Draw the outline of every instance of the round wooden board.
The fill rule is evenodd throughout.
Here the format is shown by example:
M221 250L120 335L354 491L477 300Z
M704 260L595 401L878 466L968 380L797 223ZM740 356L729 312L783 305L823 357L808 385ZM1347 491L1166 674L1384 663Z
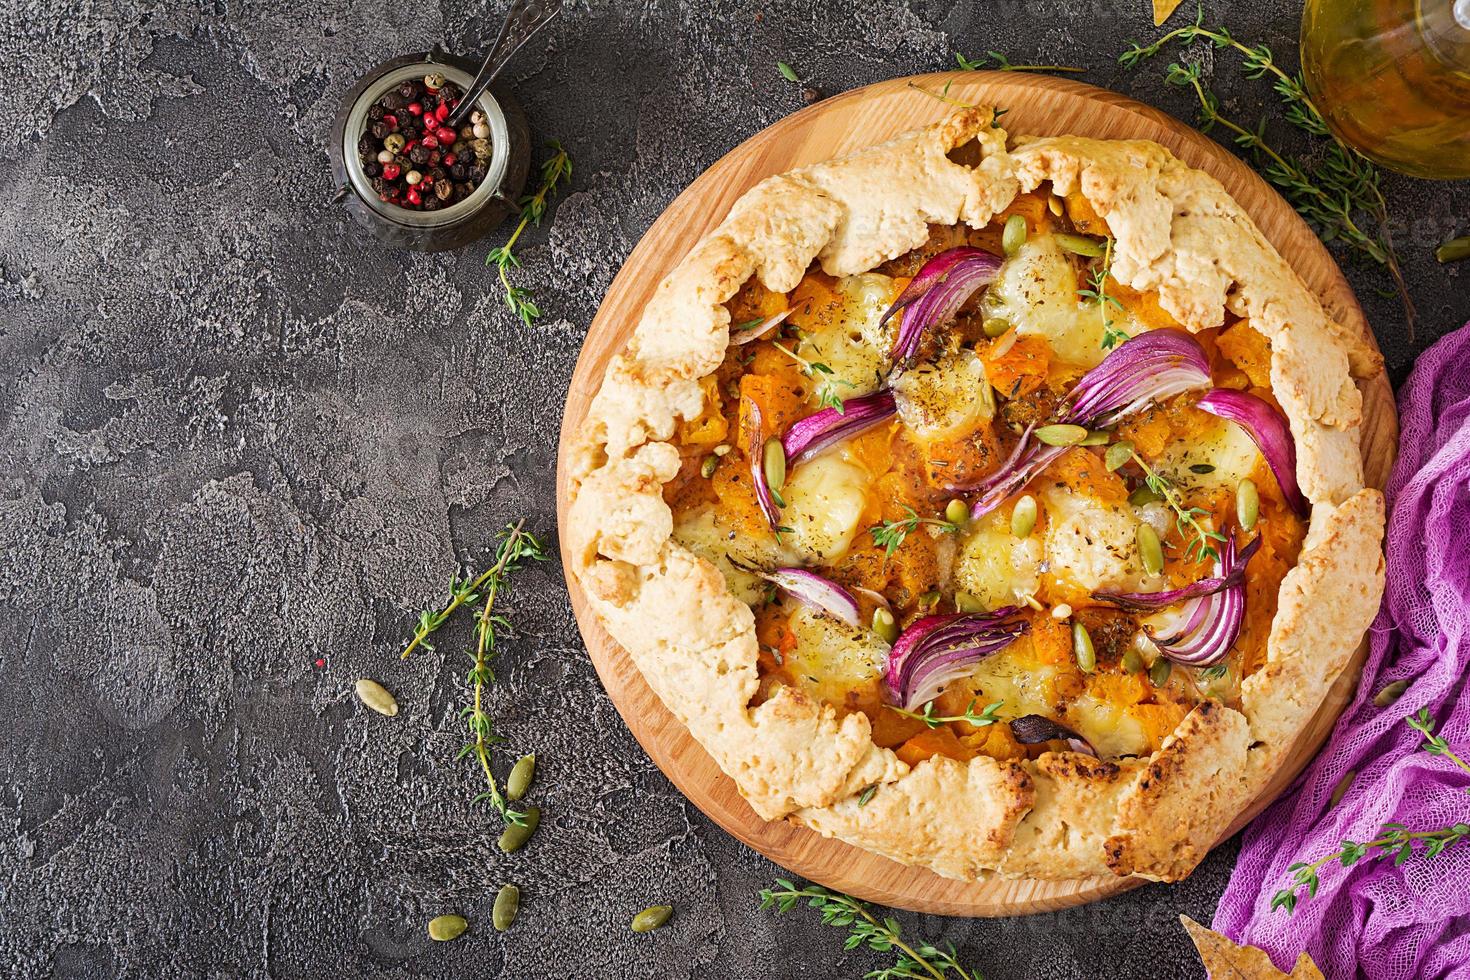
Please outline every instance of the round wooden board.
M950 72L890 80L838 95L784 118L728 153L679 195L645 234L616 277L590 327L568 392L561 435L562 450L580 430L609 359L625 345L656 285L748 188L767 176L855 151L943 118L952 108L912 86L939 93L948 84L950 98L1008 108L1003 124L1009 133L1152 139L1221 182L1337 318L1372 336L1349 285L1324 247L1289 205L1233 154L1166 114L1111 92L1062 78L992 72ZM600 627L571 573L567 588L589 652L603 684L635 737L679 790L729 833L795 874L884 905L951 915L1006 916L1053 910L1096 900L1142 884L1138 879L1100 878L1065 881L994 878L970 883L946 879L783 822L768 823L755 815L729 779L652 692L626 653ZM1318 749L1356 685L1365 645L1337 680L1328 699L1294 747L1278 777L1221 839L1233 834L1285 788ZM1383 487L1397 447L1397 422L1393 394L1385 374L1362 384L1366 404L1363 443L1369 484ZM563 452L557 473L558 519L566 527L567 483Z

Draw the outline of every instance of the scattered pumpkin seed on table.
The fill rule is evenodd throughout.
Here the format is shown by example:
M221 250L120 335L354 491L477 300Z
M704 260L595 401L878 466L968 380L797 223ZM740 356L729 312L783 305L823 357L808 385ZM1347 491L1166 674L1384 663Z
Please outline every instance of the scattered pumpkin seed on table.
M500 837L498 843L499 848L505 853L511 853L523 847L535 831L539 825L540 811L538 806L527 806L524 811L525 824L512 824L507 826Z
M670 918L673 910L673 906L663 905L650 907L638 913L633 919L631 925L632 931L641 933L651 931L664 925Z
M534 777L536 765L536 757L534 752L521 757L515 764L509 774L506 781L506 796L512 801L518 801L524 797L530 786Z
M390 717L395 716L399 710L398 703L392 694L378 682L369 678L362 678L355 683L355 691L357 696L366 706L380 714Z
M428 934L434 941L449 941L455 939L465 932L468 924L466 919L461 916L460 915L441 915L429 921L427 928Z
M492 911L492 924L497 932L505 932L511 925L517 916L519 903L519 889L515 884L507 883L501 888L496 897Z

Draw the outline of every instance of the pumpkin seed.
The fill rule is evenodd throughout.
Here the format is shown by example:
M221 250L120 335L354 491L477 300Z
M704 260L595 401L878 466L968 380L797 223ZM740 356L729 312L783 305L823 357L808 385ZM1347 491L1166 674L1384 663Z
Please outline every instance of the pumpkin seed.
M520 758L515 764L506 779L506 794L509 800L516 801L522 799L530 787L534 777L536 764L536 755L532 753Z
M527 806L524 811L524 824L511 824L506 827L499 839L498 846L505 853L511 853L523 847L532 835L539 825L540 811L537 806Z
M1106 468L1111 472L1115 472L1131 460L1134 449L1133 443L1125 440L1114 444L1109 447L1104 456Z
M1136 648L1130 646L1123 655L1122 660L1123 669L1129 674L1134 674L1139 673L1144 669L1144 665L1142 656Z
M967 521L969 514L969 506L962 500L957 498L949 501L944 512L945 519L952 524L961 526Z
M1065 233L1057 233L1053 237L1056 244L1064 250L1085 257L1098 257L1104 255L1104 243L1096 239L1080 235Z
M1136 542L1145 571L1150 575L1158 575L1164 567L1164 558L1161 542L1157 532L1149 523L1141 522L1137 525L1136 534Z
M1012 327L1011 322L1003 317L989 317L984 320L982 324L982 329L986 336L990 338L1000 337L1009 331Z
M1398 700L1410 685L1411 681L1407 678L1389 683L1377 693L1373 699L1373 703L1376 707L1385 708L1391 705Z
M380 714L391 717L398 713L399 707L394 697L389 691L376 681L368 678L362 678L356 682L355 691L358 698L368 707Z
M1091 432L1077 445L1088 446L1095 446L1108 445L1110 438L1110 433L1100 430Z
M778 492L783 488L786 475L787 462L784 450L780 439L773 437L766 441L763 450L763 468L768 486L773 492Z
M872 622L873 632L890 645L896 641L899 633L894 616L889 610L880 607L874 610Z
M1348 770L1334 788L1329 801L1329 809L1337 806L1346 794L1351 786L1357 774L1355 770Z
M517 916L519 904L519 889L515 884L506 883L500 890L495 899L492 910L492 924L497 932L504 932L511 926Z
M632 931L640 933L648 932L663 926L671 917L673 910L673 906L663 905L649 907L636 915L633 919L631 925Z
M1135 507L1141 507L1162 500L1162 496L1145 484L1138 487L1129 495L1128 502Z
M700 473L703 478L707 479L712 478L719 464L719 456L713 454L706 457L701 464Z
M1236 498L1236 510L1238 520L1243 530L1248 531L1252 530L1258 521L1259 513L1259 495L1257 487L1251 479L1247 478L1242 480L1237 489Z
M1081 426L1068 424L1052 424L1035 429L1033 435L1040 441L1050 446L1071 446L1079 444L1088 436L1088 430Z
M1018 214L1009 217L1005 223L1002 235L1002 246L1004 253L1008 256L1014 256L1027 239L1027 225L1024 217Z
M1149 678L1154 687L1162 687L1167 683L1172 671L1172 662L1161 656L1153 664L1149 670Z
M1094 672L1096 668L1096 655L1094 645L1087 629L1081 622L1074 621L1072 628L1075 658L1079 667L1083 672L1090 673Z
M1036 524L1038 510L1035 498L1028 494L1019 498L1014 506L1011 518L1011 530L1014 537L1021 538L1029 537Z
M426 927L430 938L436 941L449 941L455 939L466 931L468 923L466 919L458 915L441 915L431 920Z
M1063 213L1063 202L1059 197L1054 194L1049 196L1047 202L1049 211L1055 216L1060 217Z
M985 608L984 604L979 598L968 592L960 591L955 593L954 600L957 611L963 613L984 612Z

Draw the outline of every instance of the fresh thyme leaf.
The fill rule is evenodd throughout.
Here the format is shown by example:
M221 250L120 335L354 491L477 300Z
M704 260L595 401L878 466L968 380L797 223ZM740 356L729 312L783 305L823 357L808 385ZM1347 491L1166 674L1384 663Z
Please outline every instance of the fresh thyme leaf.
M948 945L942 950L921 940L904 940L899 922L891 916L878 917L867 904L844 894L813 884L800 887L788 879L776 879L773 887L759 890L759 908L785 914L803 903L818 911L824 925L848 930L843 946L846 951L864 947L876 952L895 954L896 960L892 966L869 972L864 976L871 980L984 980L977 971L966 970L958 961L954 946Z
M509 272L522 266L512 250L522 234L529 225L539 226L547 208L549 198L563 180L569 180L572 173L572 162L565 149L554 139L546 144L553 155L541 166L538 189L518 202L521 212L520 219L506 243L491 249L486 258L486 265L495 265L503 288L506 305L529 327L542 312L531 299L532 295L527 289L511 284Z
M913 508L905 507L908 516L902 520L882 522L868 529L876 546L884 548L886 557L891 557L902 544L908 535L924 524L935 526L945 533L957 533L962 529L959 524L939 518L920 517Z
M751 330L765 322L765 318L757 317L734 325L731 329L732 332L741 332Z
M825 363L810 361L802 357L780 343L772 343L775 348L785 354L798 364L804 376L817 381L813 392L821 408L832 408L840 414L845 414L844 400L841 391L855 387L852 383L835 376L833 369Z
M1098 263L1089 272L1088 287L1076 291L1080 298L1097 304L1103 319L1104 333L1099 346L1104 350L1108 350L1129 339L1131 335L1116 326L1112 314L1114 309L1120 311L1124 309L1122 302L1106 293L1106 281L1110 274L1113 242L1112 238L1106 238L1103 255Z
M944 723L964 721L976 727L984 727L995 724L1000 720L995 716L995 712L1003 705L1004 701L998 701L988 704L978 713L974 710L977 699L972 699L963 714L950 716L938 716L933 713L933 700L925 704L922 712L907 711L890 705L890 709L899 715L923 722L928 728L933 729Z
M865 806L872 798L878 788L878 784L874 783L869 785L863 790L858 799L858 806Z
M1218 553L1211 542L1225 541L1224 534L1204 528L1198 519L1208 513L1203 509L1186 505L1180 492L1168 479L1152 469L1134 450L1129 456L1144 472L1146 486L1170 507L1175 514L1177 530L1187 541L1184 557L1188 560L1196 557L1200 560L1218 560Z
M949 83L947 83L942 91L938 93L932 92L910 81L907 86L944 103L964 108L978 108L976 104L953 98L948 95ZM996 126L996 121L1005 110L996 110L992 120L992 126Z
M547 561L544 545L536 536L524 530L524 520L507 527L498 537L494 560L488 569L472 580L451 580L450 600L442 610L422 611L414 637L402 655L405 659L417 645L428 647L423 638L441 626L453 612L465 604L484 600L475 625L476 644L471 655L472 665L466 675L466 684L471 690L469 703L459 710L472 739L456 755L456 762L472 755L484 773L488 789L472 798L472 803L488 801L508 824L524 824L524 814L509 807L493 774L490 762L490 747L505 740L494 731L493 722L484 708L484 688L495 679L488 662L495 656L497 630L511 628L507 618L493 611L497 597L506 589L511 575L529 561Z
M777 61L777 68L782 77L790 82L799 82L799 77L795 70L788 64L783 61Z
M1086 71L1082 68L1050 64L1013 64L1002 52L991 50L986 52L986 56L972 60L958 52L954 53L956 62L961 69L968 70L988 69L1011 72L1047 72L1080 73Z
M1289 914L1294 912L1301 899L1300 891L1305 888L1308 898L1315 897L1320 885L1319 869L1335 861L1343 867L1351 867L1366 857L1375 860L1391 860L1396 867L1413 858L1432 859L1445 850L1470 838L1470 823L1459 822L1433 830L1411 831L1404 823L1392 822L1383 825L1375 839L1364 843L1344 839L1337 850L1313 861L1292 863L1288 869L1292 876L1291 886L1274 893L1271 910L1284 909ZM1433 733L1436 722L1425 707L1415 716L1406 719L1409 726L1425 737L1423 748L1428 754L1445 756L1469 773L1470 766L1450 749L1447 741ZM1422 845L1422 851L1416 850L1416 845Z
M1216 48L1233 50L1242 57L1242 70L1249 79L1269 79L1284 108L1284 116L1290 124L1326 142L1325 149L1313 160L1282 155L1267 143L1265 118L1251 130L1223 116L1217 96L1205 85L1199 64L1169 64L1165 79L1168 84L1191 88L1199 104L1200 129L1205 132L1217 125L1230 132L1235 143L1256 155L1262 175L1278 188L1324 242L1337 241L1385 269L1404 308L1411 340L1417 315L1405 283L1391 235L1389 218L1377 168L1360 152L1335 137L1307 91L1301 73L1289 73L1277 64L1273 52L1265 45L1249 45L1233 37L1227 29L1204 26L1202 5L1193 23L1168 32L1147 46L1134 42L1119 57L1120 64L1131 68L1158 54L1167 44L1206 40Z

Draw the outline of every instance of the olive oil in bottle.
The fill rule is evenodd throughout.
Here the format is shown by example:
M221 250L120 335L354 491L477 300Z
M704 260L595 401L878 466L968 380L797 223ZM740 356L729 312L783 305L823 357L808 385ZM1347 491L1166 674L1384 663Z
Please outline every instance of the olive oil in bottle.
M1304 13L1301 46L1303 73L1311 98L1335 134L1384 167L1415 176L1439 179L1470 179L1470 0L1307 0Z

